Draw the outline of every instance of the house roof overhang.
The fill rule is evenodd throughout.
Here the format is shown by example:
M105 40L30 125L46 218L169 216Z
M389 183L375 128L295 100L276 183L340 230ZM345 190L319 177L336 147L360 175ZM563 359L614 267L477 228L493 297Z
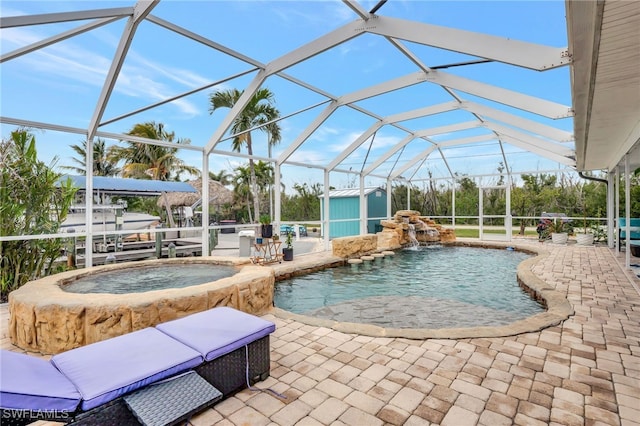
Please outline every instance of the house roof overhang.
M577 169L581 171L602 169L613 170L628 153L632 168L640 167L640 2L612 0L590 1L566 1L569 51L572 56L571 75L572 96L574 111L574 128Z

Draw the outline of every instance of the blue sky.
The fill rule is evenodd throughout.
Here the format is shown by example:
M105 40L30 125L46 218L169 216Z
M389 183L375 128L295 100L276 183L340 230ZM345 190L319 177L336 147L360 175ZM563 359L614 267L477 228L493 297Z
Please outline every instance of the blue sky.
M121 20L1 64L1 116L87 128L125 23ZM357 18L347 6L336 1L164 1L153 10L152 15L165 19L265 64L292 50ZM105 121L187 91L250 70L251 66L145 21L139 28L103 117ZM567 46L564 1L469 1L389 1L379 10L381 15L452 27L556 47ZM326 91L339 96L419 70L382 37L365 34L284 71L288 74ZM137 122L160 121L178 137L190 139L193 146L205 146L227 111L208 113L208 97L212 88L99 128L106 132L125 133ZM495 62L447 69L449 73L532 95L570 106L569 67L543 72L520 69ZM340 108L291 158L305 164L327 164L376 120L349 108ZM452 99L438 86L421 84L420 89L410 88L358 102L359 106L384 116ZM450 168L463 174L493 173L502 157L497 143L485 143L472 146L461 146L445 151ZM0 15L9 16L132 6L134 2L22 1L1 1ZM282 115L288 115L326 99L277 76L270 77L264 85L276 94L276 104ZM339 166L343 169L361 170L405 136L405 132L386 126ZM7 29L0 32L2 54L81 25L84 21ZM47 130L36 132L39 156L47 162L57 155L59 165L70 165L73 154L68 145L81 143L83 136ZM317 107L281 121L283 140L273 151L278 155L316 116L324 107ZM468 61L476 58L406 42L425 64L432 66ZM515 171L557 168L557 164L510 146L506 147L510 165ZM403 123L410 129L430 128L472 119L460 110ZM571 132L571 119L554 121L464 94L464 98ZM283 167L284 184L323 182L322 172L309 168ZM436 152L414 176L447 176L446 166ZM213 154L209 170L231 169L247 160ZM402 164L426 147L413 142L399 158L392 157L380 172ZM254 78L252 73L215 86L220 89L243 88ZM352 183L356 174L332 173L331 185L342 188ZM198 168L201 163L199 152L180 151L180 157ZM266 140L256 133L255 154L267 156ZM456 138L478 135L478 129L456 133ZM378 1L361 1L363 8L369 11ZM2 124L0 130L5 138L14 127ZM366 185L379 185L381 180L368 177ZM229 141L219 143L220 150L230 150ZM453 135L441 135L433 140L446 140Z

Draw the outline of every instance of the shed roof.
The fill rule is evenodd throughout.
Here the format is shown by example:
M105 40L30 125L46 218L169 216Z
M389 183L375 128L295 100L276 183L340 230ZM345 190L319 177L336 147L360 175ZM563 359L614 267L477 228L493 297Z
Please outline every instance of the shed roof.
M353 189L345 189L333 190L329 192L329 198L350 197L360 197L360 190L357 188ZM378 190L386 193L385 188L375 187L364 188L364 195L366 196ZM324 195L323 193L318 197L323 197Z
M106 193L128 195L159 195L165 192L190 192L197 193L197 190L187 182L177 182L154 180L146 180L126 178L119 178L99 176L93 176L93 187L94 191L101 191ZM64 175L62 179L70 178L75 186L82 190L86 190L86 176L70 175Z

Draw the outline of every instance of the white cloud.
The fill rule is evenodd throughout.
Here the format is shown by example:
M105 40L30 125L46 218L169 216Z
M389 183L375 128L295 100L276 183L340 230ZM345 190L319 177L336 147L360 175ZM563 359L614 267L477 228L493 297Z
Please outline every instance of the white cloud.
M303 12L297 8L293 8L286 2L281 2L285 7L276 7L280 4L276 2L271 3L270 7L272 12L279 16L282 21L287 22L305 22L305 24L312 24L324 28L327 21L334 22L339 25L346 23L357 18L355 13L340 1L324 1L314 3L314 8L309 12Z
M187 69L183 69L159 64L153 61L148 60L136 52L130 52L128 55L128 60L132 60L136 68L144 69L147 73L150 70L156 71L160 75L167 78L188 88L200 87L210 83L211 81Z
M311 164L316 165L326 165L329 161L325 152L313 150L305 150L302 149L295 151L289 159L290 161L295 162Z
M69 81L102 88L113 58L104 56L68 40L22 56L16 59L21 65L46 76L46 80L52 84L58 84ZM211 81L189 70L160 64L146 59L133 51L128 54L128 60L122 68L114 90L125 95L142 99L152 103L169 98L187 90L202 86ZM4 45L17 48L37 42L47 37L31 30L16 28L11 31L3 32L0 39ZM202 109L185 99L179 99L171 102L180 112L189 116L195 116L202 114ZM98 38L111 46L114 40L103 32Z
M335 139L335 135L339 135L341 130L327 126L322 126L316 130L308 139L308 141L312 141L323 142Z

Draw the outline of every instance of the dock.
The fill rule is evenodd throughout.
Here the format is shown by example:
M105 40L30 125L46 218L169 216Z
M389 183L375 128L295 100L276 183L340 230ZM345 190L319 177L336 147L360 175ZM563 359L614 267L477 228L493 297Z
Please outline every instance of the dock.
M102 247L106 251L93 252L93 265L102 265L106 263L107 257L111 256L115 257L116 263L157 258L156 247L155 241L151 240L149 241L137 241L123 242L121 251L115 251L115 245L111 245ZM195 256L200 256L202 252L202 245L198 239L190 238L180 238L178 239L162 240L161 258L169 258L169 246L172 242L175 246L176 257ZM84 247L78 247L75 265L77 267L84 267L85 262L84 251Z

